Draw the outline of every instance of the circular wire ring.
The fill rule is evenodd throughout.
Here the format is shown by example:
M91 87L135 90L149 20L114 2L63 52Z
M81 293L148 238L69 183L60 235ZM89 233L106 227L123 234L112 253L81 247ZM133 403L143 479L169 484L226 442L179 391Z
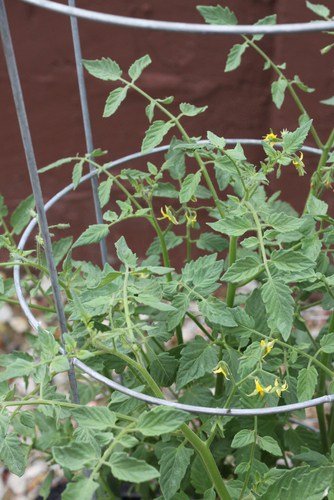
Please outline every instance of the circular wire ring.
M88 366L77 358L73 358L71 362L82 371L91 377L109 387L126 395L153 405L161 405L171 407L195 414L205 414L223 416L257 416L295 411L322 404L334 402L334 394L328 395L298 403L272 407L251 409L247 409L231 408L232 409L199 406L180 403L173 401L165 400L141 393L128 388L102 375ZM33 314L24 296L20 280L20 264L14 267L14 280L17 296L20 303L21 307L33 329L37 332L40 327L40 324ZM169 145L157 147L150 152L144 154L139 152L122 157L106 165L107 169L113 168L133 160L168 150ZM73 190L73 183L71 183L50 199L45 205L45 211L47 211L57 202L63 197ZM29 224L23 233L18 246L18 250L24 250L27 241L32 232L37 225L37 219L33 219ZM252 139L228 139L225 141L229 144L261 145L263 141ZM94 170L82 177L79 183L80 185L98 174L98 170ZM304 146L301 150L321 156L321 150L312 147ZM208 142L204 140L198 142L204 144ZM60 352L64 353L63 348L59 347Z
M51 0L20 0L26 3L47 9L59 13L87 20L131 28L137 28L163 31L204 34L223 34L227 35L258 34L287 34L307 32L316 32L334 30L334 21L314 21L306 23L293 23L274 25L208 25L196 23L172 22L168 21L150 20L121 16L105 13L64 5Z

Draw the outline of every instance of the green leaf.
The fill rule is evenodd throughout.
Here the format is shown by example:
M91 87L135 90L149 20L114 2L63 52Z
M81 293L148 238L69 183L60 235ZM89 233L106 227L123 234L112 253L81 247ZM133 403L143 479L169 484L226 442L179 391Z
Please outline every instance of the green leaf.
M68 157L66 158L60 159L38 170L39 173L43 173L47 171L58 167L71 162L75 160L76 159L72 157Z
M108 58L103 58L100 60L83 60L82 63L83 65L90 74L95 77L104 80L109 80L114 81L118 80L121 76L122 72L118 64L114 61Z
M334 353L334 333L328 333L322 337L320 341L321 349L323 352L328 353Z
M157 436L175 431L190 418L187 413L167 406L156 406L152 410L143 412L139 417L137 421L137 430L141 432L145 436Z
M314 267L315 265L314 261L307 257L305 255L303 252L292 250L277 250L272 252L271 258L270 262L272 262L278 270L286 272L296 272L301 271L308 270Z
M332 43L322 48L321 51L320 51L322 55L327 54L330 50L334 48L334 43Z
M119 107L126 97L127 93L128 87L119 87L110 92L110 93L106 101L103 113L103 118L109 117L115 113Z
M315 215L319 216L320 215L326 215L328 210L328 204L325 202L315 197L314 195L310 194L309 198L308 199L306 208L308 213L315 216Z
M227 58L225 69L224 72L229 72L234 70L240 66L242 56L247 48L247 43L242 43L244 44L236 44L231 48Z
M167 352L161 353L155 358L150 365L150 373L153 378L157 384L161 387L168 387L174 382L177 368L178 366L178 361L172 356Z
M315 389L317 383L318 375L317 371L314 366L300 370L298 374L297 387L297 393L299 401L303 401L311 399L314 395Z
M143 304L158 310L161 311L166 311L168 312L176 310L173 306L165 302L160 301L158 298L152 295L146 294L140 294L134 298L136 301Z
M255 275L261 271L263 266L262 263L257 255L250 255L243 258L237 260L231 265L223 276L223 280L228 282L235 283L246 281L250 279Z
M223 7L218 5L216 6L196 6L197 9L204 19L208 24L229 25L236 25L238 21L235 15L228 7Z
M197 186L198 186L201 180L201 172L199 171L195 174L188 174L184 180L182 184L179 196L180 202L181 203L187 203L194 195L196 191Z
M11 433L5 436L4 439L0 440L0 460L10 472L20 477L24 474L27 464L27 457L23 446L21 442L15 434Z
M142 144L141 152L144 153L149 152L159 145L162 141L164 137L168 132L175 124L171 122L165 122L161 120L156 120L151 124L149 128L146 132L145 137Z
M98 188L98 194L100 202L101 208L102 208L109 202L111 189L113 184L113 179L109 176L108 179L100 183L99 187Z
M210 144L217 148L218 149L223 150L226 144L226 142L224 138L222 137L220 137L213 133L209 131L207 133L207 139L209 140Z
M180 180L184 178L186 168L185 163L185 152L181 149L175 147L183 142L173 137L168 151L165 157L166 161L163 165L163 169L168 169L169 172L172 178L176 180Z
M325 498L327 490L333 485L334 467L330 466L318 467L314 469L310 468L309 466L297 467L282 473L274 483L272 483L273 478L269 478L269 472L268 474L268 478L271 482L271 483L266 492L261 496L261 500L280 500L284 498L284 500L320 500Z
M216 347L211 345L200 336L196 336L194 340L182 349L181 354L180 366L177 374L176 383L177 390L179 390L190 382L212 372L218 362L218 355Z
M123 236L119 238L119 239L115 244L117 255L120 261L130 267L134 267L136 265L137 261L137 257L128 246L124 237Z
M114 426L116 421L115 414L105 407L82 407L80 408L76 408L71 411L73 416L78 423L80 427L98 429L102 429L104 430Z
M297 461L304 462L314 467L317 467L325 465L329 465L330 463L326 456L316 451L308 449L307 447L301 447L302 451L298 454L294 454L293 459L293 461Z
M242 216L235 216L233 217L227 217L216 222L212 223L208 223L209 226L216 231L225 234L229 236L241 236L250 230L254 229L254 225L250 219L246 216L240 217Z
M86 442L73 442L66 446L55 446L52 448L52 452L54 460L62 467L66 468L72 471L81 470L85 465L89 466L95 463L99 457L97 453L96 447L90 443Z
M160 486L165 500L171 500L174 495L180 488L182 479L185 475L188 467L190 463L190 459L193 454L193 450L181 445L176 448L169 446L163 448L161 457L159 462L160 466Z
M0 382L14 378L30 375L35 368L34 364L30 361L18 358L12 362L4 371L0 372Z
M270 453L275 456L282 456L282 452L276 440L269 436L262 437L258 436L257 443L261 449Z
M190 286L192 285L196 292L204 296L208 295L218 288L219 284L217 283L222 273L224 261L222 260L217 260L217 254L208 254L200 257L195 261L188 262L184 267L182 271L182 280Z
M234 437L232 441L231 446L233 448L241 448L249 445L254 443L255 437L255 430L243 429L237 433Z
M208 322L227 327L232 327L237 326L232 313L230 309L228 309L226 305L222 300L217 298L211 295L207 300L199 302L199 310Z
M180 103L179 107L182 114L189 117L197 116L197 115L202 113L209 107L207 106L201 107L197 107L191 104L187 103Z
M278 109L280 109L284 101L285 95L285 91L287 87L287 82L284 78L279 78L278 80L272 83L271 88L272 98L274 103Z
M139 460L133 457L128 456L125 452L114 452L111 456L109 460L109 464L111 468L112 473L115 478L125 482L138 483L149 481L156 478L160 476L159 472L153 467L145 462L144 460Z
M72 500L76 498L80 498L80 500L91 500L94 496L95 492L98 488L100 484L82 475L78 479L78 481L74 482L68 483L65 490L61 495L62 500Z
M290 335L293 321L294 307L294 301L292 297L290 288L279 280L270 279L262 286L261 291L262 300L264 302L268 317L267 322L272 332L278 331L281 334L284 341L288 339Z
M141 75L144 69L150 65L152 61L149 55L144 55L144 56L136 60L130 67L128 71L128 73L133 82L138 79Z
M49 369L50 369L50 373L54 374L64 372L69 370L70 368L69 362L66 356L60 355L61 356L57 356L51 361Z
M288 132L283 135L282 140L282 147L284 152L288 154L294 153L302 147L312 125L312 120L307 120L302 126L298 128L293 132Z
M275 14L271 15L269 15L259 20L255 23L256 26L263 25L272 25L276 24L277 20L277 15ZM262 34L258 34L253 36L253 41L258 41L262 39L264 35Z
M323 104L327 105L334 106L334 96L332 96L332 97L325 100L319 101Z
M31 212L35 205L34 197L35 196L31 195L24 200L23 200L13 212L10 221L14 234L20 234L30 221L31 217Z
M175 310L168 315L168 327L169 331L173 330L180 324L184 317L188 309L189 303L190 301L189 296L183 293L179 293L173 299L171 303L175 309Z
M303 223L303 220L295 217L290 216L282 212L274 213L269 216L266 222L276 230L283 233L296 231L300 228Z
M306 1L306 5L308 9L309 9L313 12L319 16L325 18L323 19L328 19L330 16L330 10L325 6L321 4L316 4L309 2L311 1Z
M73 189L76 189L78 186L80 182L82 176L83 170L83 166L84 162L83 161L79 161L81 162L76 163L73 169L72 173L72 177Z
M217 234L207 232L203 233L202 232L196 242L197 248L211 252L219 252L228 248L229 244L227 240Z
M73 248L80 246L96 243L98 243L108 235L109 229L108 225L104 224L95 224L89 226L81 235L74 244Z

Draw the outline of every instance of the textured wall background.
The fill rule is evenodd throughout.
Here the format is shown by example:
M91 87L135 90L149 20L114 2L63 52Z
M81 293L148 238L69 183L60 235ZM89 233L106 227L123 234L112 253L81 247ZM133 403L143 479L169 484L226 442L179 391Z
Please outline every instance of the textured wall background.
M226 137L244 137L261 138L269 129L296 128L298 116L294 105L289 96L280 112L271 104L270 85L275 76L270 71L262 72L263 62L257 54L248 49L240 68L232 73L224 74L226 57L231 46L239 41L239 37L191 35L120 28L80 20L79 26L81 37L83 57L89 59L108 57L115 59L126 69L135 59L147 53L151 55L153 63L145 72L139 84L157 98L175 94L175 107L184 100L199 106L208 104L210 109L200 118L185 122L191 134L198 136L203 135L209 129ZM18 0L7 0L6 3L38 165L43 166L59 158L86 152L85 148L69 21L67 17L22 3ZM328 37L318 33L267 37L261 44L277 63L287 62L288 76L296 74L310 86L318 88L316 94L303 94L303 99L324 141L333 125L333 107L319 105L317 101L333 96L333 52L324 57L319 55L320 48L328 43ZM148 122L144 113L145 101L132 92L116 115L107 120L102 118L105 99L112 86L108 83L86 76L95 147L108 149L110 160L138 150ZM12 207L31 192L17 122L2 51L0 51L0 106L1 190ZM77 0L77 6L117 14L154 19L194 22L201 22L195 1L165 0ZM304 0L232 0L223 2L237 14L240 23L253 23L260 18L276 12L280 23L312 20L316 16L306 9ZM50 215L51 222L70 221L77 236L93 220L89 188L88 184L57 205ZM300 179L292 169L271 185L270 190L282 189L284 198L300 209L310 176ZM46 200L70 180L69 170L66 166L46 177L41 177ZM126 226L129 243L137 241L136 247L140 249L147 229L137 223ZM307 171L311 171L316 161L306 154ZM261 150L248 150L253 160L261 159ZM213 5L217 2L202 0L201 5ZM115 230L114 239L119 237L123 227ZM332 0L321 0L323 4L332 7Z

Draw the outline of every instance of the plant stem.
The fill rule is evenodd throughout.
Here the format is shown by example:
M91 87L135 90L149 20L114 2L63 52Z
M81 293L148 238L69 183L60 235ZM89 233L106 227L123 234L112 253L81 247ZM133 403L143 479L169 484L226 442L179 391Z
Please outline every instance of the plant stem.
M229 259L228 257L229 268L234 263L236 259L237 247L237 239L234 235L230 237L229 252ZM233 307L236 289L236 284L228 283L226 299L226 303L228 307ZM224 376L222 373L218 373L216 377L215 391L215 395L218 397L222 395L223 391L224 383ZM220 345L219 352L219 360L222 360L223 351L223 347L224 346Z
M330 369L317 359L313 356L296 347L289 344L278 339L275 339L275 343L287 349L296 351L299 355L303 356L310 360L316 365L329 375L332 378L330 379L334 378L334 371ZM268 340L268 336L267 336L252 328L250 328L246 326L244 326L245 329L261 338Z
M261 254L264 267L269 280L273 280L269 269L268 260L266 254L265 247L263 239L261 224L258 216L254 208L250 203L246 202L246 204L249 209L252 213L253 218L256 225Z
M236 259L237 249L237 237L233 236L230 237L229 252L229 258L228 263L230 268L234 263ZM232 306L233 308L236 289L236 285L231 283L228 283L226 299L226 306L232 308Z
M244 482L242 490L240 494L239 500L243 498L246 488L247 488L250 476L253 463L254 457L257 441L257 417L254 417L254 440L252 444L249 461L249 465Z
M135 338L133 332L131 319L129 309L127 291L128 286L129 268L130 267L126 266L124 275L123 290L123 303L125 318L128 330L128 332L130 336L133 342Z
M207 471L216 490L221 500L231 500L231 496L228 492L212 454L206 443L201 440L185 423L181 427L182 432L197 452L202 460L202 462Z
M329 439L329 435L327 431L326 421L324 411L323 405L321 405L316 407L316 409L318 420L321 440L322 446L322 450L324 454L327 454L330 446ZM318 396L323 396L325 391L325 387L326 377L325 373L323 371L319 373ZM329 362L329 354L325 353L322 353L321 358L322 363L327 366Z
M313 173L311 181L311 188L307 197L303 213L305 213L308 202L311 195L317 196L321 193L322 189L321 182L322 181L321 176L321 170L325 165L327 161L329 152L334 143L334 128L333 128L325 145L322 152L316 171Z
M30 303L28 304L29 308L39 310L45 312L52 313L56 313L56 310L52 308L42 306ZM8 298L5 296L0 295L0 302L4 302L15 305L20 305L20 302L17 300Z
M212 336L208 331L201 323L196 317L196 316L188 311L187 310L186 316L188 316L198 327L213 343L215 339Z
M184 128L181 124L178 118L169 111L159 102L151 97L151 96L131 82L129 82L121 77L119 80L126 85L130 87L136 91L146 99L150 102L155 104L155 106L173 122L178 129L181 135L186 142L191 143L191 139ZM215 204L221 216L224 217L224 212L221 206L219 198L215 188L213 184L206 168L205 164L199 154L195 150L194 156L199 166L210 191Z
M227 490L216 463L209 449L206 445L186 424L182 424L180 429L185 436L199 455L207 471L218 494L220 499L225 500L232 500ZM156 397L161 399L165 399L164 394L151 376L144 367L139 364L139 363L128 356L115 350L106 347L96 342L96 345L100 348L105 348L106 351L119 357L124 360L130 365L138 370Z
M293 86L284 74L272 60L268 57L266 53L259 48L251 39L246 36L242 37L247 41L248 45L252 47L272 68L276 72L280 78L284 79L287 85L287 87L297 106L300 112L305 115L309 118L309 116L303 104L294 89ZM313 124L310 129L310 130L317 145L320 149L323 149L323 145Z

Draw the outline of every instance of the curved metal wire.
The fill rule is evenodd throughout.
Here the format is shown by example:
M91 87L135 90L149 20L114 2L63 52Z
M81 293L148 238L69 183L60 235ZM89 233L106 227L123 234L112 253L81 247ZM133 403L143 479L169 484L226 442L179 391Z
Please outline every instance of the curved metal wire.
M334 29L334 21L319 21L304 23L294 23L275 25L209 25L194 23L173 22L141 19L121 16L63 5L51 0L20 0L26 3L47 9L55 12L88 20L131 28L135 28L186 33L231 35L232 34L266 34L270 35L277 34L288 34L310 32L328 31Z
M199 414L206 414L224 416L258 416L279 413L285 413L300 410L310 407L334 402L334 394L321 397L299 403L265 408L248 409L230 408L232 409L199 406L195 405L189 405L159 398L140 393L124 386L102 375L88 366L77 358L74 358L72 363L89 376L113 389L118 391L126 395L153 405L162 405L176 408L190 413ZM33 314L24 296L20 281L20 265L14 266L14 281L17 295L21 306L30 324L34 330L38 331L40 324ZM153 151L143 154L140 152L125 156L106 165L107 169L113 168L136 159L165 151L170 147L165 145L154 149ZM45 204L45 211L47 211L64 196L73 190L73 184L70 184L60 191ZM37 224L37 220L34 219L29 223L20 240L18 248L23 251L29 237ZM247 145L261 145L262 141L251 139L227 139L227 144L232 144L241 143ZM82 177L79 184L84 183L98 173L96 169ZM315 154L320 155L322 150L305 146L303 150ZM206 144L209 141L199 141ZM65 352L60 347L60 352Z

